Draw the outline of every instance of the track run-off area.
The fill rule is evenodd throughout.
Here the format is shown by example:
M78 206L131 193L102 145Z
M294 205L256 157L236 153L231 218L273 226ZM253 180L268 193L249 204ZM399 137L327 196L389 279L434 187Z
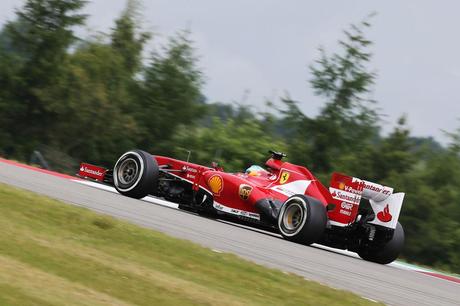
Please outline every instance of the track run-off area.
M316 281L331 287L351 291L368 299L382 302L389 305L460 305L460 279L431 270L425 269L399 262L395 262L389 265L379 265L362 260L353 253L315 245L308 247L283 240L279 235L220 220L209 219L177 209L177 205L157 198L147 197L141 200L131 199L118 194L111 187L78 179L78 178L36 168L0 158L0 183L11 185L44 195L75 205L80 206L168 234L175 237L192 241L215 251L232 253L259 264L300 275L310 280Z

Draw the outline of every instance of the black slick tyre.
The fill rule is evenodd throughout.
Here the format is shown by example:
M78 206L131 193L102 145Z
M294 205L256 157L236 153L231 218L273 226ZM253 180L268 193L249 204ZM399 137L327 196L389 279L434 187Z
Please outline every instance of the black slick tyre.
M140 150L132 150L123 154L116 163L113 170L113 179L115 188L119 193L129 197L140 199L156 191L159 174L158 164L151 154Z
M327 221L327 214L326 209L321 202L311 197L303 195L294 195L287 199L281 208L278 217L278 228L281 234L285 239L307 245L317 242L321 237L325 229Z
M393 234L393 236L389 241L384 244L377 247L373 247L371 246L358 250L358 255L364 260L373 262L381 264L387 264L392 262L397 259L402 250L404 246L405 237L404 230L401 224L398 222Z

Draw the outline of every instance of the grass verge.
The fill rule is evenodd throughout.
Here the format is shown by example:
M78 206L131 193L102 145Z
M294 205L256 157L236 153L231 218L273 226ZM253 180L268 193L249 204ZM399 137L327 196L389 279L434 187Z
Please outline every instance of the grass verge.
M0 184L0 305L224 305L376 305L349 292L332 289L294 275L256 265L230 254L217 253L187 241L172 238L161 233L143 228L80 208L28 192Z

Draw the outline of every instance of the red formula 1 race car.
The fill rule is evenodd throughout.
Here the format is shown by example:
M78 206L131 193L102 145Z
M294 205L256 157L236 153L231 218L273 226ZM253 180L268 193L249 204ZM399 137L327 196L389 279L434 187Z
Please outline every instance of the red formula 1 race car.
M405 193L394 193L392 188L337 173L333 174L329 188L325 187L307 168L282 161L284 153L270 151L271 155L264 167L252 166L242 173L227 173L216 165L208 167L163 156L154 156L140 150L133 150L123 154L112 169L105 169L85 163L81 164L79 176L92 179L112 185L120 193L131 198L142 198L150 194L179 204L179 208L200 214L222 218L233 218L245 223L279 232L285 239L307 245L314 243L357 252L363 259L383 264L390 263L397 258L404 245L404 231L398 220Z

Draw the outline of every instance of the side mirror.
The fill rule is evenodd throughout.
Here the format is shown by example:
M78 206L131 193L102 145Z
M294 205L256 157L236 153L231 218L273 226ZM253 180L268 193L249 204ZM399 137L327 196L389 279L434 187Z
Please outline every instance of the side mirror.
M216 162L212 162L211 166L214 170L219 171L224 171L223 167L220 167L218 163Z

